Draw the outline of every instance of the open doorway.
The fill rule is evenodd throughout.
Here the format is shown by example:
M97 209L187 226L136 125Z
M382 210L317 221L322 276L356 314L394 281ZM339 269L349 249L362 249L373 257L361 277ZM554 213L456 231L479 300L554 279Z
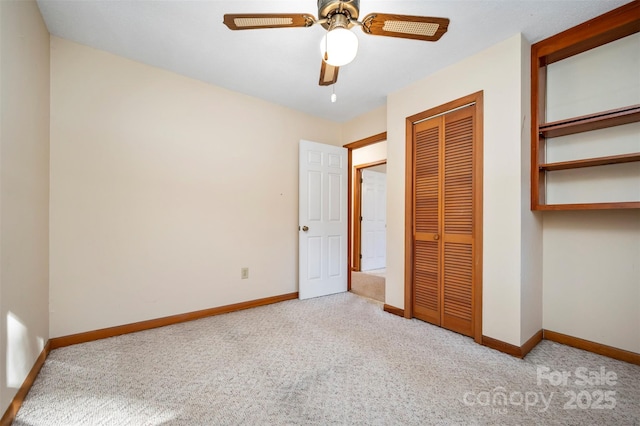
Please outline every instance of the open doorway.
M349 149L350 177L350 253L349 260L351 271L349 290L356 294L385 303L386 247L386 134L381 134L344 146Z

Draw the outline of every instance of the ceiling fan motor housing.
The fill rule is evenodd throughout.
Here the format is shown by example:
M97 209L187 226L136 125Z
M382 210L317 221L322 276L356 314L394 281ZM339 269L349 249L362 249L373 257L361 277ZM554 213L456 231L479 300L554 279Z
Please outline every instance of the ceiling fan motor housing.
M348 19L347 28L352 28L355 24L350 21L353 20L357 20L359 13L359 0L318 0L318 15L320 20L327 19L327 22L322 23L322 25L325 29L329 29L333 21L332 17L337 14L345 16ZM341 18L340 20L344 22Z

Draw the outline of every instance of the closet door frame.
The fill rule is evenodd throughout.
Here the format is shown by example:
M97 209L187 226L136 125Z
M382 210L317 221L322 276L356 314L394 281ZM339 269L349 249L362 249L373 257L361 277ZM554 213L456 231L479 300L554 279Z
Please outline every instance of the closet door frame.
M473 273L474 281L472 301L473 323L473 338L476 343L482 343L482 233L483 181L483 92L480 91L406 118L405 203L405 290L404 316L409 319L413 317L413 284L414 262L413 254L414 234L414 209L413 204L414 182L413 172L414 150L413 136L415 123L438 116L469 105L474 105L475 111L474 145L473 150L473 189L474 193L473 210L473 236L474 258Z

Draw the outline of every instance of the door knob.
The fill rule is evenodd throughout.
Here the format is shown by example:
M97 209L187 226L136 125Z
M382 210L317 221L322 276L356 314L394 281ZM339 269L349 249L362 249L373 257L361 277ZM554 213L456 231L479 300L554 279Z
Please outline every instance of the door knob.
M433 239L435 240L439 240L439 236L438 234L434 234Z
M309 230L309 227L307 226L303 226L302 229L305 233L306 232Z

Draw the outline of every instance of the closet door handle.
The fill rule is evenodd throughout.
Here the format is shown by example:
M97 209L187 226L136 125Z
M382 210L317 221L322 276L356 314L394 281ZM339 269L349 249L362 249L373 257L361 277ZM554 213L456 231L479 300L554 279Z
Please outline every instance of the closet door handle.
M435 240L439 240L440 236L438 234L434 234L433 239Z

